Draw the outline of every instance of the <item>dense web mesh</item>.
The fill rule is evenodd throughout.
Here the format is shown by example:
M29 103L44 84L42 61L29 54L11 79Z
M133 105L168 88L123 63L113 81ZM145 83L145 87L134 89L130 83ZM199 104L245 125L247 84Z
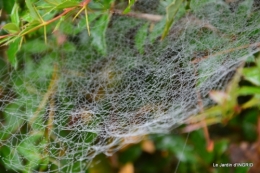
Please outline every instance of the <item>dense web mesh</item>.
M51 41L47 47L43 46L41 53L35 52L29 42L25 44L23 50L19 54L21 61L19 70L15 71L1 67L0 98L1 123L0 146L7 148L1 159L10 169L26 171L43 170L47 172L83 172L94 157L100 153L111 154L123 146L145 135L155 133L164 133L181 124L188 117L200 112L199 102L201 98L204 108L213 104L207 94L212 90L223 90L239 65L260 50L259 23L260 14L255 4L250 10L244 10L252 1L245 1L230 5L221 1L213 1L188 13L175 23L166 39L160 42L160 36L148 31L154 26L154 32L161 32L160 28L161 22L154 25L149 21L115 14L112 17L106 32L107 54L102 56L97 50L91 47L92 40L88 36L87 32L80 27L80 32L68 36L65 44L58 46ZM147 1L140 1L141 6L136 5L134 9L143 13L162 14L162 7L141 8ZM141 34L147 34L145 38L147 42L142 45L142 50L136 46L136 36L145 25L147 30ZM24 168L21 163L29 163ZM41 37L38 41L42 41Z

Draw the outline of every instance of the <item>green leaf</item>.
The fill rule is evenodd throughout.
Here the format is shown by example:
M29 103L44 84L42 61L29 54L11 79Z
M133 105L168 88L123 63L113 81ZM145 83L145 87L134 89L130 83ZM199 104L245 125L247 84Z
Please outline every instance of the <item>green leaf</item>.
M146 37L147 38L148 29L149 23L147 23L143 25L138 31L135 37L135 45L138 50L140 53L144 53L144 47L146 41L147 41Z
M256 63L259 70L260 72L260 56L259 54L256 60Z
M108 7L107 4L105 8L105 4L102 4L104 3L99 1L98 3L97 1L95 2L91 1L88 5L88 8L95 11L95 10L99 11L97 10L102 10L103 9L104 10L110 8L110 4Z
M257 131L254 129L256 128L255 125L257 121L259 112L258 109L254 109L252 108L248 110L245 110L245 115L246 115L243 119L242 123L239 125L242 127L244 135L243 133L243 135L247 141L248 140L252 141L255 140L257 137Z
M40 24L41 23L37 20L35 20L31 21L27 26L26 29L22 30L19 34L21 36L29 33L35 31L33 30L37 30L34 28L37 28Z
M95 30L92 30L91 34L92 36L92 45L102 54L106 54L106 44L105 33L110 19L110 15L108 14L104 14L95 24Z
M80 17L76 27L72 22L64 22L65 18L63 17L57 22L57 26L56 24L55 29L59 28L60 29L58 30L67 35L72 35L74 36L79 33L86 29L86 21L84 17ZM97 12L96 12L92 14L89 14L88 18L89 22L90 23L94 21L97 18L104 14Z
M214 158L214 153L212 152L208 152L206 149L206 144L205 137L202 130L198 130L191 133L189 137L193 144L195 149L197 150L193 151L193 155L202 156L203 156L203 160L201 160L203 164L208 164L212 163L212 162Z
M10 38L12 37L4 37L6 38L1 38L0 41L0 45L5 44L6 44L6 42L10 41Z
M19 32L19 26L18 28L17 24L13 23L9 23L5 25L1 28L5 30L9 33L13 34Z
M153 42L161 36L163 29L165 25L166 20L167 19L163 18L164 19L159 22L154 24L155 25L152 30L149 34L149 39L152 43Z
M102 0L102 4L109 5L110 5L116 1L117 0Z
M41 141L39 145L39 142L41 138L42 140L43 133L36 133L32 134L26 138L17 146L17 149L19 153L20 154L28 160L28 163L29 167L36 167L40 163L42 159L42 155L44 147L44 141Z
M62 2L62 0L47 0L53 2L54 4L58 4Z
M141 155L142 151L141 146L139 145L134 145L128 148L128 149L124 151L119 154L119 159L121 163L126 164L128 162L132 162L134 161Z
M260 88L258 87L244 86L238 89L239 96L240 95L249 95L260 94Z
M41 21L41 17L40 19L39 16L36 10L33 5L32 6L31 0L25 0L26 5L29 10L31 17L35 20Z
M19 12L18 14L19 7L17 3L15 3L12 10L11 15L11 19L12 23L16 24L18 27L20 23Z
M207 109L202 113L197 115L198 116L213 117L219 115L221 115L222 111L222 106L218 105L211 107Z
M112 170L111 164L107 158L104 154L100 154L95 157L94 156L93 163L95 163L91 165L88 170L88 173L113 173L115 172L113 168ZM64 172L67 172L65 169Z
M86 139L83 141L86 143L91 143L92 142L96 139L98 135L96 133L88 132L87 135Z
M33 17L29 14L31 13L24 13L26 14L22 14L21 19L22 21L29 22L34 21ZM38 20L38 22L39 22L39 21Z
M15 0L3 0L3 7L4 11L5 11L9 14L10 14L15 3Z
M163 137L159 137L156 141L156 148L161 149L159 150L167 151L174 154L180 161L185 162L195 162L196 159L193 152L192 148L188 145L187 146L185 140L179 136L175 135L166 135ZM183 146L186 145L185 147L184 151L183 149Z
M13 42L10 43L7 52L8 59L12 66L16 69L17 69L17 67L18 63L16 55L19 49L20 41L21 43L21 38L17 39Z
M70 42L66 42L65 44L64 42L63 49L67 51L65 52L75 52L76 50L76 49L75 45Z
M252 68L247 68L243 69L242 73L245 79L258 86L260 86L260 69L257 67L250 67Z
M260 99L258 95L254 95L254 97L242 105L242 108L245 109L251 108L255 106L259 106L260 104Z
M134 5L135 1L136 0L130 0L130 2L127 7L123 12L123 14L126 14L130 12L133 5Z
M234 169L234 173L247 173L249 171L250 167L237 167Z
M164 39L168 33L174 21L175 17L181 6L183 2L183 0L174 0L166 9L166 24L162 35L162 39Z
M62 3L57 6L56 9L63 9L77 6L79 5L79 3L74 1L66 1Z
M1 126L0 135L0 139L3 140L7 138L12 134L20 127L22 126L23 122L22 118L16 116L11 113L20 111L21 104L17 101L17 102L12 103L8 105L5 109L3 113L4 117L4 124L3 129Z
M55 27L53 31L57 31L59 28L61 24L64 20L64 16L62 16L59 20Z
M28 42L27 42L23 45L22 50L23 50L30 53L41 53L47 50L48 50L49 47L40 39L35 39L33 40L32 40ZM35 46L36 45L38 46Z
M225 139L221 139L223 140L216 141L214 147L214 153L217 154L215 155L219 157L224 154L227 150L229 145L229 141Z
M37 5L37 9L42 10L46 10L46 12L49 13L47 11L49 11L49 12L53 10L49 10L51 9L54 9L59 3L58 4L53 2L53 0L44 0L42 1L37 1L35 4L36 7Z
M1 159L3 162L6 168L16 171L21 170L24 168L22 161L22 159L19 155L16 149L15 148L11 148L6 146L2 146L1 149L1 154L3 157Z

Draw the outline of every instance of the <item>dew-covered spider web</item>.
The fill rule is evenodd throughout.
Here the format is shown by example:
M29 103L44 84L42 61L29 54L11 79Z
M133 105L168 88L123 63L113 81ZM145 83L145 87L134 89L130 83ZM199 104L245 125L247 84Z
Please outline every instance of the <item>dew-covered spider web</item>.
M47 47L41 37L26 43L18 55L19 65L17 71L6 67L1 67L0 96L0 121L1 125L0 136L0 146L4 148L6 152L1 155L2 162L9 168L18 172L85 172L91 161L96 155L103 153L110 155L122 147L137 140L148 134L159 133L166 133L173 128L183 123L185 119L200 112L199 101L206 108L215 103L207 96L211 90L224 90L226 86L239 66L259 51L260 43L260 12L258 8L259 4L251 0L226 2L218 0L212 0L200 6L196 0L191 3L192 10L178 17L165 40L161 41L160 37L165 19L155 23L148 19L141 19L135 16L127 15L111 14L111 18L105 33L106 43L106 52L100 53L99 48L92 45L103 44L102 37L95 36L95 32L91 33L95 40L89 37L84 25L66 22L58 35L50 35ZM163 15L165 10L159 2L156 7L149 5L145 9L135 6L136 13L149 13L155 15ZM94 31L98 25L91 26L90 30ZM61 44L56 43L57 38L63 40ZM138 3L145 3L149 4L149 0ZM70 29L75 33L68 33ZM100 27L104 26L101 22Z

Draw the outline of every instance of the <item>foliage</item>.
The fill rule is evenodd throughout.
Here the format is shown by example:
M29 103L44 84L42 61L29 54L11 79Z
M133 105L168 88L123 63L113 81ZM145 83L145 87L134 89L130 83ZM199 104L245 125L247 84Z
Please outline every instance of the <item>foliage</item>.
M36 170L40 172L48 171L52 172L58 170L62 172L70 171L79 173L83 167L81 161L75 161L71 167L64 167L72 161L68 159L56 160L55 156L63 157L69 149L55 142L56 146L49 147L51 141L56 141L55 136L50 134L55 120L51 115L59 111L52 108L58 99L52 96L57 89L72 88L71 92L78 92L73 90L73 80L65 86L59 86L56 82L59 77L57 67L53 62L62 66L64 56L75 54L80 54L79 44L85 49L93 48L97 55L93 58L91 54L81 55L88 59L109 56L108 51L112 44L117 47L117 41L107 44L107 35L110 25L121 25L125 22L133 23L134 32L129 34L132 39L124 45L118 45L129 47L130 51L137 50L132 55L136 54L145 55L150 44L156 43L160 40L166 39L166 45L167 41L166 36L171 33L172 26L182 17L214 1L210 0L197 1L187 0L162 1L161 5L166 11L165 17L149 14L151 18L145 19L150 21L159 16L160 21L155 26L154 21L144 23L138 22L137 18L142 17L143 13L135 13L136 0L125 1L107 0L86 0L82 1L76 0L34 0L18 1L10 0L1 2L5 24L1 28L0 45L6 46L0 60L1 80L5 82L6 86L0 86L0 107L5 109L0 111L1 124L0 137L1 169L11 172L32 172ZM136 172L145 172L149 173L162 172L172 172L176 169L180 172L226 172L228 168L212 168L213 163L226 163L231 162L229 151L229 146L234 142L232 134L220 132L229 130L234 133L238 132L245 134L242 138L235 134L235 138L240 138L237 142L247 140L253 143L257 138L259 131L256 131L256 122L260 106L260 57L258 51L255 51L249 60L239 67L224 91L212 90L209 95L215 104L186 120L184 125L174 131L191 132L187 135L177 134L142 136L144 139L140 143L127 146L112 156L108 158L101 154L94 159L92 164L86 172L115 172L124 170L126 165L135 166ZM89 143L103 141L97 137L97 133L87 132L85 137L77 136L70 136L70 132L66 129L62 131L55 131L56 135L80 139L76 142ZM247 0L238 5L237 11L250 16L248 20L254 17L253 0ZM214 125L209 130L215 145L211 152L207 148L207 136L201 130L193 131L204 126ZM110 63L108 76L109 80L106 84L110 89L114 84L113 60ZM122 16L129 16L134 18L120 23L113 22L113 13ZM209 38L205 37L216 31L209 24L210 32L202 30L198 34L206 34L200 41L207 43ZM85 112L83 120L92 125L100 122L91 120L92 112ZM75 108L68 104L70 98L65 97L60 103L69 111ZM74 120L61 119L57 124L61 126L69 121L76 124L79 118L77 116ZM243 49L239 42L233 50L229 49L231 53ZM235 173L248 171L248 168L229 168L234 169ZM11 113L16 111L22 116L19 120ZM109 110L112 106L103 102L104 110ZM41 88L44 92L39 95L34 88ZM259 34L259 30L255 29L251 34L255 35ZM6 92L12 93L11 98L6 98ZM149 109L150 105L143 105L141 109ZM218 43L219 44L226 43L226 37ZM18 74L22 71L27 75L22 77ZM39 115L49 115L45 120ZM8 140L13 141L8 145L3 145ZM131 66L131 61L127 60L123 61ZM96 94L102 96L102 88ZM217 45L214 37L210 42ZM27 83L37 78L36 83ZM75 154L71 158L79 160ZM11 81L6 79L6 74L10 77ZM260 47L252 44L248 47ZM146 82L153 82L149 77ZM3 87L10 86L8 91ZM15 134L20 131L21 137ZM207 45L201 47L202 52ZM248 162L256 162L250 158ZM65 73L75 73L73 70ZM198 81L198 86L204 81ZM104 69L100 67L102 75ZM80 78L82 74L75 74ZM220 129L216 133L215 128ZM42 129L43 123L46 128ZM138 143L139 139L133 141ZM27 115L30 109L31 114ZM85 147L78 150L85 150ZM9 17L5 17L7 13Z

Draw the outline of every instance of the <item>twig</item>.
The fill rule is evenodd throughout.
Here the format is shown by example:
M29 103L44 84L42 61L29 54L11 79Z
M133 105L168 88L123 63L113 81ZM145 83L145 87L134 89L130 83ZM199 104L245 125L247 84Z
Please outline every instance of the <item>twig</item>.
M207 126L205 119L205 117L201 122L201 123L203 127L203 131L206 141L207 145L207 149L208 151L212 151L214 147L214 143L210 138L209 132ZM200 110L200 112L203 113L204 111L203 105L200 92L198 90L197 93L198 103Z
M160 22L163 18L163 16L159 15L144 13L128 12L130 13L124 14L122 10L114 9L110 11L112 13L122 15L131 17L140 19L144 19L152 22Z
M260 46L260 42L256 42L258 43L249 44L241 46L234 48L229 49L215 53L215 54L205 56L200 58L197 58L191 62L194 64L196 64L205 59L209 59L207 58L217 56L230 53L236 51L244 49L251 47L254 47L259 48Z
M51 132L52 127L53 128L54 112L55 102L53 97L51 97L50 102L50 110L49 112L47 125L45 131L45 137L48 141L49 140Z
M194 131L204 127L205 125L205 123L208 125L216 124L217 123L221 121L221 119L213 118L208 118L204 120L205 122L204 124L203 121L202 123L203 119L199 121L194 122L190 122L188 121L184 124L189 124L181 130L182 133L186 133Z
M214 147L214 143L210 138L209 132L207 126L207 124L204 116L203 118L199 124L198 125L203 128L203 132L206 140L207 145L206 149L208 149L206 150L210 152L212 151ZM203 115L202 113L204 112L203 104L202 102L201 95L198 89L197 91L197 95L199 110L200 108L200 113ZM197 70L195 67L194 74L197 75ZM197 82L197 80L195 80L195 85Z
M44 108L48 100L52 94L53 94L56 87L58 77L57 72L57 66L55 63L54 67L51 81L50 82L48 89L39 105L33 116L29 121L29 124L32 125L34 123L42 109Z
M257 132L258 136L257 137L257 149L259 156L260 154L260 114L258 115L257 124Z

